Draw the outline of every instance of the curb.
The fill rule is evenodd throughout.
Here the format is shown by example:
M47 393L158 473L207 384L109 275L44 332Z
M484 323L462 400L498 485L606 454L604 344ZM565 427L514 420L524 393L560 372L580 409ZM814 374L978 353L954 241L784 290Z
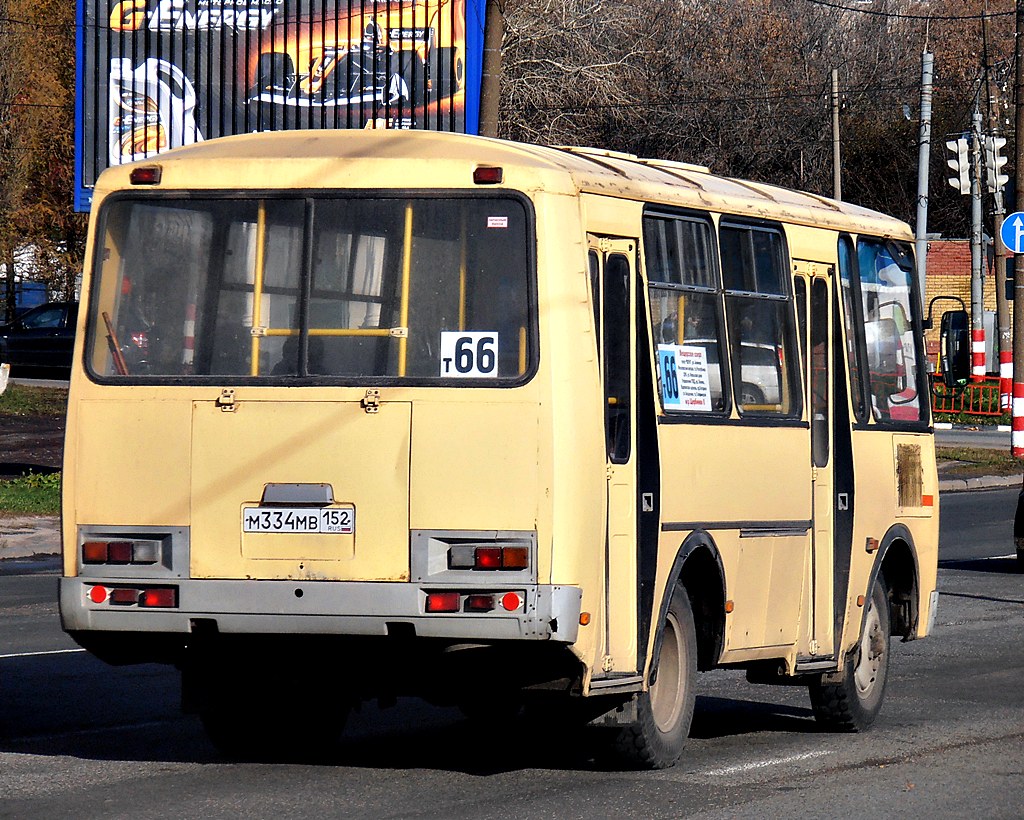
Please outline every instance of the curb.
M997 488L1022 487L1022 476L980 476L964 479L947 479L939 481L939 492L957 492L973 490Z

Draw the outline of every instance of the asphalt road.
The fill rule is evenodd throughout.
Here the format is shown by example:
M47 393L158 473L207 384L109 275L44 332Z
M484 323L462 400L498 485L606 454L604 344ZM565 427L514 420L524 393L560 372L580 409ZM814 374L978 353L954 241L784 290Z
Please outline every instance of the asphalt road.
M739 673L721 671L702 675L691 741L683 761L670 771L618 772L592 756L594 736L553 736L545 727L523 723L504 731L481 732L454 712L403 699L393 710L366 708L353 718L335 757L321 765L232 763L221 758L207 742L196 719L178 713L179 684L175 671L157 666L113 668L77 651L56 624L55 575L5 568L0 587L0 817L34 818L281 817L451 818L738 817L831 817L837 815L931 817L1020 817L1024 771L1024 648L1024 581L1011 557L1010 525L1016 489L943 495L940 570L941 603L935 635L925 641L896 645L886 704L875 728L860 735L824 734L814 724L804 688L749 686ZM317 720L314 704L295 703L296 720Z

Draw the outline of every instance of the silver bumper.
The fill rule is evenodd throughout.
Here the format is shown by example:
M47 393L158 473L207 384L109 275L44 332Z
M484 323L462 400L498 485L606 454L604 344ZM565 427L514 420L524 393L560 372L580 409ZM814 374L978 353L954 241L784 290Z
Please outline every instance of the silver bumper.
M214 622L218 632L234 634L305 634L383 636L396 629L408 631L411 625L418 637L489 641L498 640L525 640L573 643L577 637L581 604L581 589L570 586L536 585L516 586L526 596L522 607L517 612L494 611L483 613L425 613L425 585L403 582L372 582L184 579L107 579L67 577L60 580L60 607L63 629L73 632L191 633L195 621ZM96 604L90 598L90 590L98 584L111 587L136 586L172 586L178 589L177 608L143 609L136 605Z

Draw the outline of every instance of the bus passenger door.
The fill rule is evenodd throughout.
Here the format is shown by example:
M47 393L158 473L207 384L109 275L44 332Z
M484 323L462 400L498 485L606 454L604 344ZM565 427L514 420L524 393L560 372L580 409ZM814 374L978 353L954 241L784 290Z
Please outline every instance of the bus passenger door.
M835 499L836 486L834 471L834 406L832 401L834 352L832 334L829 265L800 262L797 266L798 272L810 275L797 277L795 285L800 307L802 338L807 340L805 380L810 419L812 471L812 516L810 631L807 649L812 656L830 656L833 651L833 564L836 509L842 509L842 499Z
M604 645L601 672L613 676L637 672L637 544L636 383L635 276L637 241L590 236L591 279L595 297L595 316L601 363L606 453L607 507L604 584L605 588Z

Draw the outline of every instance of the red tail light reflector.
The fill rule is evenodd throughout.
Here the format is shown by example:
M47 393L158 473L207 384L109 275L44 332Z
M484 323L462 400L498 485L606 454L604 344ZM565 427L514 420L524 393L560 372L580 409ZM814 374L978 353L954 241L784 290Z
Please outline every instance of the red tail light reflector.
M472 594L467 596L466 601L466 608L468 611L481 612L489 612L495 609L495 605L494 596L489 594Z
M132 560L133 546L132 542L126 541L113 541L107 543L107 562L114 564L129 564Z
M101 564L107 562L107 542L85 542L82 547L83 555L83 563L90 564Z
M475 552L475 569L499 569L502 565L502 549L497 547L478 547Z
M460 595L456 592L445 592L441 593L429 593L426 597L426 611L434 613L454 612L458 612L460 608Z
M121 588L116 588L111 590L110 595L110 604L131 605L136 604L139 599L139 591L135 589Z
M107 599L108 594L105 587L97 585L92 587L89 591L89 599L95 604L103 604Z
M509 592L502 597L502 605L506 610L511 612L519 609L522 604L522 600L518 594L513 592Z
M159 608L172 608L177 606L177 588L157 588L144 590L139 597L138 602L140 607Z

